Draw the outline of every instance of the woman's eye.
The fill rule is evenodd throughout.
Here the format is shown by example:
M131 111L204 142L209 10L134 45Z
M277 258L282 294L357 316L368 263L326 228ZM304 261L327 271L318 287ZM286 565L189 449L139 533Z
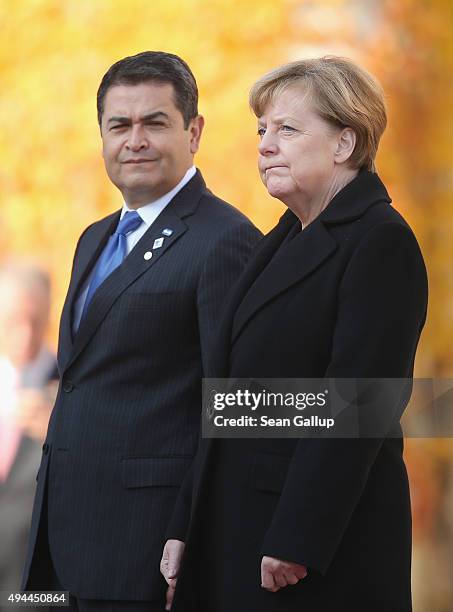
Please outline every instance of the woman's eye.
M265 128L258 128L257 133L260 137L263 137L265 133Z
M288 125L282 125L281 128L282 131L287 132L294 132L295 130L296 129Z

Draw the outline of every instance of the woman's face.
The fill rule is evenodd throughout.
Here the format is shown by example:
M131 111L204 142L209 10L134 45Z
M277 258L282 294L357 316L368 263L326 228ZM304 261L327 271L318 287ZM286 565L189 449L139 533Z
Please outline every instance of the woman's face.
M298 87L292 87L285 90L266 108L264 113L259 119L258 132L260 136L258 167L262 180L271 196L279 199L288 205L295 201L308 204L328 194L335 177L335 156L338 146L341 130L324 121L313 109L308 97Z

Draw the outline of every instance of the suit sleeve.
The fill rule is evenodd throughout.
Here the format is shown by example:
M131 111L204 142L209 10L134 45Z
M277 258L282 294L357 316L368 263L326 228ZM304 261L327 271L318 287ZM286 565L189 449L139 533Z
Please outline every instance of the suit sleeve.
M263 235L251 223L245 222L230 227L220 236L207 255L199 281L197 301L200 336L201 355L204 374L209 371L208 361L211 343L221 317L222 308L229 290L237 279L248 260L253 249ZM177 539L185 542L190 520L192 500L193 476L195 459L186 475L180 490L174 510L166 532L166 539Z
M203 373L209 372L208 361L212 341L219 324L225 299L230 289L239 277L255 246L262 236L261 232L249 222L242 222L230 227L221 234L206 257L198 284L197 301L198 317Z
M190 521L193 483L194 461L186 474L182 485L178 494L177 500L169 523L165 535L165 540L174 539L182 541L186 541Z
M425 266L415 238L409 228L399 223L387 223L374 228L364 236L349 262L338 291L338 309L330 362L325 376L329 378L398 378L411 377L413 361L420 333L426 317L427 299L427 280ZM322 573L327 571L366 485L369 472L383 443L380 438L335 439L315 438L298 443L292 459L283 490L271 523L262 543L262 554L303 564Z

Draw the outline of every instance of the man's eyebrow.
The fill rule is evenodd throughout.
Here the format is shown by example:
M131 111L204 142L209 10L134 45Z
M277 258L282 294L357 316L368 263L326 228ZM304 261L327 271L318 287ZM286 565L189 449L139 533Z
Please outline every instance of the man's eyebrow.
M145 115L142 118L142 120L147 121L154 120L159 118L163 118L169 120L170 118L168 114L163 111L156 111L156 112Z
M162 111L157 111L152 113L147 114L141 117L141 121L150 121L162 118L169 120L169 115ZM107 123L125 123L127 124L131 122L130 117L120 116L113 116L109 118Z
M113 116L108 119L108 123L115 122L122 123L126 123L130 122L130 118L126 117L118 116Z

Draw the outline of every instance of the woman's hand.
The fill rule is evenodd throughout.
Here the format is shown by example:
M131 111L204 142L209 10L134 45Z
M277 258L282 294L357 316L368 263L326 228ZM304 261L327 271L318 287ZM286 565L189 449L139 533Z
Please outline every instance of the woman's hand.
M170 539L165 544L160 565L160 570L168 585L166 597L166 604L165 609L170 610L172 604L183 553L184 553L185 543L175 539Z
M282 560L267 556L264 556L261 563L261 586L265 589L272 592L276 592L280 589L288 585L295 585L308 574L306 566L288 561Z

